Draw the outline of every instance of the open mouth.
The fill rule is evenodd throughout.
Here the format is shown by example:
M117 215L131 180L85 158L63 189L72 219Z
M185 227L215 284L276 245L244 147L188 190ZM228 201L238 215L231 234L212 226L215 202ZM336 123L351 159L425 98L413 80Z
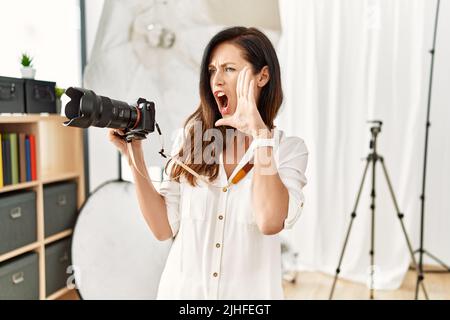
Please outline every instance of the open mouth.
M219 92L215 94L219 107L219 111L223 114L229 113L227 112L229 111L228 104L228 98L226 94L222 92Z

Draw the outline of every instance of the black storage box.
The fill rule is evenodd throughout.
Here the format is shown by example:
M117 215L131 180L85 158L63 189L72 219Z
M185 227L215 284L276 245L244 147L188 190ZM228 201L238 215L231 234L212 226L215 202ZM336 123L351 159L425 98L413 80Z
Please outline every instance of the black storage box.
M27 113L56 113L56 100L55 87L56 83L54 82L43 81L31 79L25 79L25 104Z
M24 79L13 78L9 77L0 77L0 113L25 113L24 88Z
M0 300L39 300L39 278L38 255L35 253L29 253L0 263Z
M67 286L67 280L74 274L67 269L71 264L71 238L67 238L51 244L46 246L45 250L46 280L46 296L48 296Z
M76 182L63 182L61 183L57 183L44 185L44 213L45 233L45 237L50 236L62 231L73 228L75 224L77 212L77 186Z
M37 234L36 199L36 195L34 191L20 191L18 192L8 193L0 195L0 255L34 242L37 241Z

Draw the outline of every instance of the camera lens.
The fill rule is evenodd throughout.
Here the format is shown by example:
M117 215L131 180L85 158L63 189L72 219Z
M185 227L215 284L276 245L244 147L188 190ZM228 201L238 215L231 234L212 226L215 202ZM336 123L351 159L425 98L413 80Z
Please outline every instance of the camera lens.
M70 102L66 105L65 110L66 117L70 120L63 123L67 126L73 126L83 128L87 128L90 126L114 128L124 128L133 129L139 124L140 116L140 111L136 106L132 106L125 102L111 99L104 96L98 96L91 90L79 88L71 87L66 90L66 95L71 98Z

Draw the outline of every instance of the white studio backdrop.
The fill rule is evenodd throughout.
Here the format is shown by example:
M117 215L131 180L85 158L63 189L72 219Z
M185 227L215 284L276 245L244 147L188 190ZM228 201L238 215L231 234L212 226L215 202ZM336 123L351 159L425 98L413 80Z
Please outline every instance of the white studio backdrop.
M366 120L381 119L384 123L379 139L379 151L384 157L400 208L405 214L405 222L415 250L419 246L420 196L429 67L435 0L280 0L279 7L283 33L278 43L277 31L264 30L277 45L281 64L285 98L277 123L279 128L305 139L310 152L307 174L309 182L305 189L306 205L302 217L291 232L286 233L292 245L299 253L299 268L326 272L334 274L364 166L363 159L369 151L369 127ZM186 24L195 24L190 33L191 41L181 42L189 60L170 61L164 74L158 68L165 58L149 52L147 66L137 60L126 32L136 19L140 1L97 0L87 2L87 32L88 48L93 47L86 73L85 85L99 93L131 102L144 92L147 98L157 100L157 105L165 105L171 112L159 112L159 121L166 135L166 149L170 144L171 133L198 104L198 69L188 61L199 61L204 47L210 37L223 26L212 23L199 7L200 1L189 2L191 7L178 8L185 18L195 14ZM447 86L450 80L450 63L444 58L450 54L450 44L443 42L450 33L450 4L443 0L438 33L433 92L427 192L425 248L450 263L450 234L450 205L445 196L450 189L450 147L446 121L449 117ZM378 167L375 259L376 265L375 284L376 288L391 289L400 286L409 264L409 257L403 235L380 167ZM370 234L369 187L368 175L342 267L342 277L366 283L368 279ZM117 175L117 152L107 140L105 129L89 128L91 189ZM147 165L161 165L156 137L152 135L145 145ZM101 19L100 11L103 1L107 11ZM165 20L170 25L178 15L174 14ZM160 89L165 95L152 97ZM173 22L179 28L181 22Z
M310 153L307 175L309 182L305 189L306 203L303 215L288 236L299 255L300 268L334 274L365 164L363 160L369 152L369 127L366 120L381 119L384 124L379 138L378 151L384 158L410 238L416 250L419 246L420 201L429 70L436 2L428 0L345 0L340 1L320 0L280 0L280 11L283 33L278 46L284 84L285 102L277 124L289 133L303 137L308 145ZM450 264L450 201L447 196L450 190L450 140L448 131L450 63L446 58L450 53L450 46L447 40L450 33L450 2L443 0L441 6L435 61L428 163L426 202L425 249ZM375 288L392 289L400 287L411 260L380 165L377 170L377 199L375 233ZM365 283L369 281L370 215L370 174L366 181L341 270L342 277ZM426 258L425 263L434 263Z

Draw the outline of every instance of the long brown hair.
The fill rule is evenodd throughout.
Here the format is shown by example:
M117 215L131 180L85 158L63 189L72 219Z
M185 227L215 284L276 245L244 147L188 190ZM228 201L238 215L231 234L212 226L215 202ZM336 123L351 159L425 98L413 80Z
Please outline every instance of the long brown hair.
M267 84L262 88L258 103L258 109L263 121L269 129L273 129L273 122L280 108L283 97L279 64L275 49L270 41L262 32L255 28L237 27L231 27L220 32L213 37L206 47L202 59L199 84L200 104L193 114L188 117L184 124L184 131L188 133L180 151L175 156L185 164L199 174L208 177L210 182L217 178L219 171L219 165L218 160L211 164L203 162L198 164L191 160L200 152L202 153L208 145L217 141L208 142L203 139L194 139L194 126L189 125L196 121L201 124L202 137L206 130L214 128L215 122L221 118L210 85L210 76L208 68L213 50L220 44L227 42L238 46L243 52L243 58L251 64L254 74L259 73L264 66L268 66L270 78ZM183 175L192 186L196 186L196 178L182 167L174 163L170 173L170 178L178 181ZM225 126L217 127L222 134L223 148L225 148ZM223 150L213 149L213 154L216 158ZM183 150L191 151L183 154ZM172 160L167 163L167 168Z

